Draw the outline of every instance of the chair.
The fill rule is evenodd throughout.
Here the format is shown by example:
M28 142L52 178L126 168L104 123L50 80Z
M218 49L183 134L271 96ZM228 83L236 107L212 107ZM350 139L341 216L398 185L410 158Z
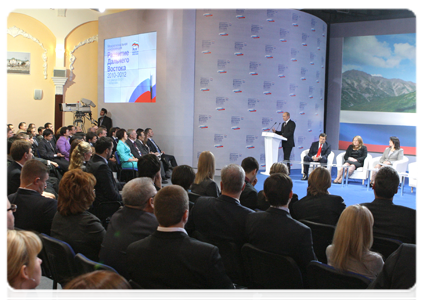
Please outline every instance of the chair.
M392 167L399 173L406 173L407 168L409 160L407 156L406 158L405 155L402 160L400 160L392 162ZM380 163L379 161L382 156L378 156L373 158L371 163L370 168L375 168L376 165ZM402 176L400 176L400 183L402 183Z
M246 273L246 283L248 288L253 289L299 289L303 288L303 282L301 272L295 261L290 257L267 252L259 249L247 243L243 246L241 250Z
M134 300L184 300L181 298L172 296L168 296L152 292L142 287L137 283L131 279L130 281L129 279L129 284L131 285L134 296L133 297Z
M381 254L385 260L395 251L399 248L398 247L403 243L400 241L395 239L389 238L373 236L373 244L371 248L371 251L377 252Z
M334 268L326 264L316 261L311 261L307 267L307 274L309 286L310 289L366 289L372 280L367 277L357 273L346 271L341 271Z
M189 201L193 202L195 204L197 199L202 196L200 195L195 193L189 192L188 193Z
M138 171L137 167L135 167L133 162L132 165L131 163L132 167L122 167L122 166L118 152L119 151L115 151L115 155L117 166L118 164L119 174L119 182L121 179L123 171L129 171L132 173L132 177L130 177L131 179L136 177L136 172L138 172Z
M335 155L333 151L331 151L331 152L328 156L327 164L328 164L327 168L331 174L332 169L332 166ZM301 162L303 162L306 155L308 155L309 149L305 149L307 150L302 151L301 156ZM310 174L310 169L314 168L314 166L317 166L321 164L319 163L311 163L310 165L309 172ZM301 164L301 174L305 175L304 174L304 166L305 165Z
M241 250L241 246L233 242L208 237L197 231L193 231L192 237L196 239L213 245L219 248L219 252L222 258L222 261L228 276L236 285L243 286L244 284L244 270L242 262Z
M62 287L68 282L78 275L76 267L74 260L75 254L72 248L69 244L65 242L51 237L43 233L40 236L47 256L48 266L50 270L53 281L53 289L57 289L57 283L60 283Z
M362 184L364 185L364 181L368 178L369 174L368 170L370 167L370 163L372 160L372 156L371 154L367 154L367 156L363 163L363 167L360 167L355 170L352 175L347 178L352 179L360 179L362 180ZM346 152L345 151L340 153L339 153L336 158L336 162L338 170L338 171L342 169L342 165L344 164L344 156ZM348 182L345 183L348 184Z
M327 246L329 246L332 242L333 237L334 233L336 227L332 225L313 222L311 221L302 219L298 221L311 228L312 233L313 245L314 251L318 260L322 262L327 263L326 250Z
M118 273L115 269L111 267L101 263L92 261L82 254L78 253L74 257L76 268L79 274L80 275L88 273L99 270L111 271L112 272Z
M99 218L104 228L107 229L108 224L110 221L112 215L123 206L123 203L119 201L104 201L94 205L89 209L89 211Z
M411 191L413 194L413 188L417 187L417 178L418 174L417 169L417 162L413 162L408 164L409 178L409 186L411 187Z

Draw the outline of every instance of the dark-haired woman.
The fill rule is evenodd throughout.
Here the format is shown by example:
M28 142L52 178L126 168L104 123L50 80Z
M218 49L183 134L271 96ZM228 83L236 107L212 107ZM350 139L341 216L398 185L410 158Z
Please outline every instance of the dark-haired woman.
M51 236L57 239L67 242L73 249L75 253L81 253L92 260L97 261L102 241L106 233L99 218L87 211L95 199L95 192L94 188L96 181L95 176L80 169L73 169L65 173L61 180L59 185L58 210L53 219L51 231Z
M379 161L379 162L380 163L373 167L376 169L379 169L383 167L389 165L387 166L392 165L392 162L400 160L402 160L404 156L404 151L400 147L400 142L398 138L394 136L391 136L390 139L389 143L389 147L385 149L383 154ZM371 177L371 181L370 185L373 186L373 185L377 171L373 171Z

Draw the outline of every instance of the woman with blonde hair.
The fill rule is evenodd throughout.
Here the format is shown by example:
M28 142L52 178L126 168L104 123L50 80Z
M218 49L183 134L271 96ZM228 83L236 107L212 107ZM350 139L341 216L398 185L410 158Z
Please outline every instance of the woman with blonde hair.
M345 162L343 166L348 166L348 173L350 177L354 171L358 168L363 166L364 161L367 156L367 147L363 143L362 137L357 135L353 139L352 144L348 147L344 156L344 160ZM343 168L339 168L338 173L336 178L333 182L339 185L342 181L342 176ZM344 175L346 177L346 171Z
M208 151L203 151L200 155L198 161L197 171L194 182L192 185L191 192L203 196L220 197L220 191L218 186L214 180L215 170L215 158L212 152Z
M33 289L39 285L41 277L41 266L42 260L37 257L42 248L42 243L39 237L35 233L28 231L24 231L8 230L7 237L7 279L10 286L15 289Z
M281 174L289 175L289 171L287 165L281 162L277 162L273 163L269 171L269 175L280 173ZM257 206L256 210L260 210L264 211L268 209L270 205L265 196L262 189L262 191L258 192L257 201ZM289 204L289 206L290 212L294 202L295 204L298 200L298 195L294 193Z
M374 221L373 216L369 209L366 207L356 204L347 207L343 212L340 217L334 233L332 244L327 247L326 253L329 265L339 270L355 272L365 276L371 279L375 279L382 269L384 264L382 256L378 253L370 251L373 241L373 225Z
M330 195L328 190L331 186L331 176L329 170L323 167L318 167L311 172L308 179L307 195L291 206L293 208L290 210L292 217L298 220L302 220L303 219L314 222L332 225L336 225L341 214L346 206L342 197L335 195Z
M70 161L69 170L76 169L81 169L85 172L86 167L85 165L87 161L89 161L92 155L92 148L89 143L80 140L77 140L73 141L72 145L77 144L74 148L71 153L71 157Z

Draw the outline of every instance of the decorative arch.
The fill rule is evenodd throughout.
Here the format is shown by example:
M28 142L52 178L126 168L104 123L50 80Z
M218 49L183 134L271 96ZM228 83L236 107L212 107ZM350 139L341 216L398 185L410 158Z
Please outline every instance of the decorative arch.
M98 42L98 35L93 36L81 42L77 45L74 48L70 53L70 65L69 67L70 71L69 80L72 80L73 78L73 69L74 69L73 65L76 59L75 55L74 57L74 52L80 47L85 45L96 41Z
M42 53L42 58L44 62L43 65L43 70L44 78L47 79L47 50L39 40L23 30L15 26L11 26L13 27L8 28L7 33L13 37L15 38L16 37L20 35L33 41L39 45L44 51L43 55Z

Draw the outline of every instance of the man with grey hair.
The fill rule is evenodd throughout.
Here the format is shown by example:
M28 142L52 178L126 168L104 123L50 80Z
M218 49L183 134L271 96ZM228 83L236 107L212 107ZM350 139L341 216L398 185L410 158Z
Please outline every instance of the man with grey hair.
M126 259L126 248L132 243L148 236L156 230L159 224L154 214L154 208L153 199L157 192L155 187L151 178L143 177L133 179L124 185L122 192L122 199L124 204L123 208L114 213L108 226L106 235L103 241L100 253L100 261L116 269L123 277L128 278Z
M255 211L241 205L239 199L240 195L245 187L245 172L241 166L235 164L231 164L224 167L221 171L221 196L217 198L211 197L202 197L198 198L191 212L190 218L186 228L190 236L195 230L204 236L213 239L223 240L233 242L240 244L244 243L245 233L245 222L247 215Z

